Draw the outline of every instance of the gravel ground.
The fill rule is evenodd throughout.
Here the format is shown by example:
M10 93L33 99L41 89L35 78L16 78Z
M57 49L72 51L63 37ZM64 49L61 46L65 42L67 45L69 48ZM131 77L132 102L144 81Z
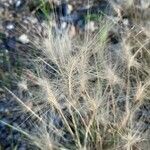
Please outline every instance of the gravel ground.
M24 0L0 0L0 38L1 36L0 45L0 78L3 78L0 81L0 86L3 85L8 86L11 82L11 88L18 95L17 87L15 81L17 81L16 73L18 77L20 73L15 71L22 65L27 65L20 63L21 59L26 59L26 48L30 47L29 42L29 35L34 32L33 27L40 28L39 22L40 24L44 18L42 12L38 9L39 5L38 1ZM90 0L88 4L86 0L78 1L73 0L68 2L61 5L60 1L54 0L56 6L55 10L57 14L58 24L58 30L62 32L64 30L71 24L72 26L69 31L69 33L72 37L78 34L87 30L91 30L92 33L97 29L98 25L97 21L91 21L87 24L84 17L88 11L92 14L97 14L102 13L106 14L109 18L118 19L117 13L113 9L111 5L106 1L99 2L95 0ZM32 130L32 125L26 123L25 121L28 115L21 112L20 108L14 99L10 95L6 94L4 90L0 87L0 120L4 121L11 124L15 126L19 125L23 128L27 128ZM5 150L10 150L15 149L22 150L29 150L34 148L29 146L23 136L18 132L13 130L5 125L0 123L0 149ZM140 125L144 131L150 129L150 104L148 103L141 106L140 111L137 112L137 116L136 120L140 119L143 123L137 123L137 126ZM119 38L118 30L114 30L110 36L111 42L115 47L119 42L120 36ZM149 1L141 0L137 5L142 11L146 9L150 6ZM122 21L125 26L133 26L128 17L124 17ZM118 6L122 2L118 1ZM3 56L6 60L1 60Z

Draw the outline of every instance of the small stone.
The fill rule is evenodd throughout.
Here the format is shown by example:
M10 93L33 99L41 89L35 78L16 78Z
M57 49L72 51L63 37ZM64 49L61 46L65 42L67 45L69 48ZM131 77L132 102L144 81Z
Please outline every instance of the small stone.
M22 3L21 0L17 0L15 4L16 7L19 7L21 4Z
M7 21L3 21L2 24L3 28L8 31L11 31L15 29L15 26L16 22L15 21L5 20ZM5 34L6 36L6 33Z
M123 24L126 26L130 25L129 24L129 20L127 19L123 19Z
M66 22L62 22L61 25L60 29L61 28L62 29L66 29L67 27L67 23Z
M88 22L85 26L85 30L88 31L88 30L93 32L94 30L95 32L96 27L95 29L95 25L94 21L92 21Z
M73 6L69 4L68 5L68 14L70 14L73 10Z
M10 25L9 23L6 27L7 30L13 30L14 29L14 25L10 23Z
M15 0L14 6L17 12L18 11L24 6L25 2L26 4L25 0Z
M22 34L18 39L20 42L24 44L28 44L29 42L28 36L26 34Z

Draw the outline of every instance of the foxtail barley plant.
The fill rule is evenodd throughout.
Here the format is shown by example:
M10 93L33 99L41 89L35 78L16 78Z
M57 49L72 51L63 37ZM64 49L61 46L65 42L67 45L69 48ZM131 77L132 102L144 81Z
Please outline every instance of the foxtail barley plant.
M45 22L43 29L44 34L33 35L31 38L32 44L37 50L37 57L32 60L35 68L31 70L24 69L22 80L18 84L20 92L27 91L31 94L28 99L28 103L25 103L10 90L6 89L17 101L23 109L24 113L29 113L28 119L34 128L34 130L30 131L9 125L14 129L24 134L31 144L42 150L51 150L55 149L66 150L103 150L107 149L122 150L146 149L149 139L141 124L142 119L137 119L137 114L142 106L149 103L150 97L150 65L149 32L144 26L135 24L130 28L122 27L111 19L108 18L101 21L98 31L93 34L87 31L81 35L73 38L69 36L67 31L62 34L58 34L54 32L52 21ZM112 44L108 38L110 33L114 29L121 29L119 44ZM128 8L132 5L130 1Z

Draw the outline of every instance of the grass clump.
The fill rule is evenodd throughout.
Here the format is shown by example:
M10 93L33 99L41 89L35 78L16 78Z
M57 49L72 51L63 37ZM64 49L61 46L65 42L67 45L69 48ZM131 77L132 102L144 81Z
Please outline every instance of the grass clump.
M37 146L40 150L63 149L69 149L73 150L77 149L84 150L123 149L130 150L137 149L147 141L146 133L140 123L140 118L136 120L137 113L142 105L149 102L150 96L149 90L150 86L150 68L149 64L150 56L148 42L149 44L149 38L139 26L135 26L129 30L128 28L123 30L120 37L121 39L119 43L115 45L111 44L108 38L110 31L117 25L109 21L103 21L100 26L100 30L95 34L86 33L82 37L70 38L66 32L62 36L53 34L51 23L49 23L43 28L47 35L39 35L40 38L34 37L33 43L40 51L41 55L34 60L36 68L34 74L31 70L26 70L23 75L26 82L20 87L21 91L28 91L32 94L28 101L32 103L32 105L28 105L22 101L10 91L7 89L23 107L25 112L30 114L29 119L34 128L32 132L26 131L21 131L23 133L29 138L32 144ZM140 39L143 35L142 42Z

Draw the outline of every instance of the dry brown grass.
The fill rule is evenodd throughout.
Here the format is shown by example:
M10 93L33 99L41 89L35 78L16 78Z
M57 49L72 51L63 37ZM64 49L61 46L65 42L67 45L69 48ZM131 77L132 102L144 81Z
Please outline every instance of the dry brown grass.
M135 116L141 105L150 100L150 95L149 91L150 85L150 67L149 62L150 58L149 41L148 31L135 25L132 29L125 29L121 36L122 40L119 44L119 48L115 51L111 50L107 37L108 33L115 25L109 21L102 21L101 30L94 35L87 32L83 38L78 37L73 39L69 38L67 33L60 36L55 36L52 31L51 25L49 23L45 28L47 36L40 36L40 43L34 42L39 40L34 39L33 43L38 49L42 49L42 54L37 59L35 65L37 69L35 74L29 71L25 71L24 75L25 75L27 82L21 82L19 85L22 90L27 90L31 92L33 96L30 100L33 104L32 108L30 108L11 92L8 90L16 99L21 105L25 107L27 111L31 113L31 118L35 118L38 120L32 123L35 127L35 132L31 133L27 131L27 134L34 144L42 150L63 149L98 150L109 149L120 150L125 149L127 150L142 149L140 146L147 140L146 132L143 132L142 127L136 125L139 120L135 120ZM31 86L36 85L36 88L31 88ZM140 40L141 36L145 37ZM50 76L54 73L54 76Z

